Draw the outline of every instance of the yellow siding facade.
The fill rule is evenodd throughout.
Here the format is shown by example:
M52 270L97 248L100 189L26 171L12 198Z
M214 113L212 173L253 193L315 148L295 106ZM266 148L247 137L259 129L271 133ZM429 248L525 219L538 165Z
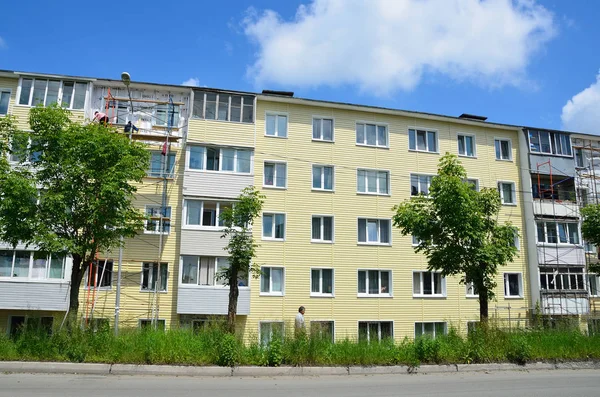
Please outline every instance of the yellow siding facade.
M414 336L415 322L443 322L465 331L467 321L478 320L479 310L477 298L466 298L465 288L456 277L447 280L447 296L443 298L413 298L413 271L426 269L426 259L414 253L411 236L402 236L398 230L392 228L391 246L372 246L359 244L357 238L357 217L390 219L393 214L392 207L410 198L410 173L435 175L439 158L446 152L457 154L457 132L469 133L476 137L476 158L461 158L469 177L478 179L480 187L496 187L499 180L515 182L518 205L502 207L500 221L510 221L523 231L521 207L517 130L456 121L441 121L423 117L413 117L340 109L329 106L311 106L277 102L259 97L257 112L257 141L255 157L255 182L266 196L264 212L286 213L285 241L262 240L262 220L258 220L253 235L259 243L257 262L262 266L282 266L285 270L284 296L263 296L260 292L260 280L252 280L251 312L246 328L258 333L261 321L285 321L289 330L300 305L306 306L305 321L334 321L336 339L357 338L359 321L392 321L396 340ZM490 314L505 317L510 309L512 318L525 317L528 300L526 254L526 243L521 236L519 258L500 270L497 278L496 301L490 303ZM392 270L392 297L365 298L357 296L357 273L359 269ZM357 193L357 167L390 171L391 195L377 196ZM389 128L389 148L357 146L355 128L358 121L382 123ZM440 153L409 152L408 129L416 127L437 131ZM311 268L334 268L334 298L311 297ZM287 162L287 189L263 188L263 162L269 160ZM311 243L311 218L313 214L334 216L334 244ZM334 165L334 192L312 191L312 164ZM265 115L270 112L288 115L288 138L265 137ZM334 118L334 143L312 141L312 116ZM523 296L516 299L504 299L503 272L521 273ZM494 138L506 138L512 140L512 161L495 160Z

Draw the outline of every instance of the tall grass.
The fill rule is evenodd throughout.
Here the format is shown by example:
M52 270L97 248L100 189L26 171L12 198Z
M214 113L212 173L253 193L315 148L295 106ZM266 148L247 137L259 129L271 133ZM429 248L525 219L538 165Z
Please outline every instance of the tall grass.
M345 340L334 343L328 338L313 336L290 338L274 337L269 345L262 345L256 340L245 343L216 326L197 332L187 329L179 329L166 331L144 330L122 330L117 338L108 328L94 332L77 329L49 334L39 330L24 330L16 339L0 335L0 360L21 360L153 364L234 366L239 365L277 366L282 365L300 366L403 365L416 366L427 363L447 364L472 363L510 362L522 364L533 361L555 361L600 359L600 336L588 336L577 330L520 330L510 332L494 328L479 329L465 337L452 330L446 335L433 339L425 337L414 341L406 339L398 343L391 340L370 343Z

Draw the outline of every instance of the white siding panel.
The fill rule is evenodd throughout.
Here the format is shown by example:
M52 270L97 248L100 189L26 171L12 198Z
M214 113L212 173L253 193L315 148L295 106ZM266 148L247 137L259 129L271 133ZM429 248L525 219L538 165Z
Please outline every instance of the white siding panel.
M538 263L541 265L545 264L574 265L580 265L585 264L585 255L583 247L577 246L554 247L546 246L547 247L537 246L538 256Z
M177 309L177 314L194 314L217 315L227 315L229 290L229 287L201 288L180 286L178 290ZM248 315L250 312L250 288L240 288L239 293L237 311L237 315Z
M227 244L227 239L221 239L222 232L218 231L190 230L181 229L181 242L180 255L193 255L216 256L228 256L227 252L224 249Z
M237 198L242 189L253 184L254 175L243 175L212 172L205 172L187 171L184 173L183 192L184 195L190 195L206 197L225 198Z
M0 309L21 310L67 311L69 302L69 287L68 283L21 282L11 281L0 281Z

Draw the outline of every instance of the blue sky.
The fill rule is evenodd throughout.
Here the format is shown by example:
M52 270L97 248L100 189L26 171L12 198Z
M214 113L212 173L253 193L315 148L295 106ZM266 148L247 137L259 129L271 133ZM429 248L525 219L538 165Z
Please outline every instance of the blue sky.
M174 84L190 83L217 88L257 91L267 88L293 90L298 96L453 115L465 112L488 116L490 121L600 133L600 53L598 49L600 1L568 0L425 0L315 0L246 0L217 2L193 1L164 2L152 0L120 2L121 8L111 3L84 3L77 1L61 1L58 7L50 2L36 0L40 4L30 5L13 1L3 5L4 16L0 25L0 69L118 78L123 70L129 71L134 80Z

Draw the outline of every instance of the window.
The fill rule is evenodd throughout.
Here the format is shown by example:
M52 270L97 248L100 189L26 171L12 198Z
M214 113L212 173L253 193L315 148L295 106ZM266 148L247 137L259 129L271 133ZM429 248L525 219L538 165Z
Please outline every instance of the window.
M458 134L457 138L458 142L458 151L459 155L467 157L475 157L476 155L475 136L473 135L462 134Z
M179 126L180 110L179 105L159 104L155 107L153 120L154 125L168 127L168 126L175 127Z
M507 139L495 139L495 152L497 160L501 160L512 161L512 154L511 141Z
M245 173L251 173L252 166L252 159L253 151L244 149L223 148L196 146L191 145L188 150L188 157L187 168L191 170L202 170L228 172Z
M516 191L514 182L498 182L498 188L502 204L507 205L516 205Z
M374 124L356 123L356 144L361 145L383 147L388 147L388 131L386 125L378 125Z
M585 159L584 155L583 150L582 148L574 148L575 155L575 159L576 167L581 168L585 167L587 162Z
M157 177L161 178L164 176L163 171L163 162L166 156L160 151L151 151L150 167L147 173L148 177ZM168 161L166 165L166 178L174 178L175 158L176 153L168 153Z
M415 322L415 338L426 336L433 338L447 334L447 327L445 322Z
M275 322L265 321L261 321L259 328L261 344L264 346L269 345L274 338L278 338L283 339L284 335L284 323L280 321Z
M504 292L505 298L509 298L514 297L521 298L523 294L522 289L522 277L521 273L504 273Z
M478 297L479 295L477 287L474 284L470 279L465 277L466 296L469 297Z
M66 108L78 110L84 108L87 87L87 83L68 81L37 79L22 78L19 100L19 105L35 106L39 104L47 106L53 103L59 103Z
M333 191L334 187L334 166L317 165L313 165L312 170L312 189L316 190L320 190Z
M154 262L144 262L142 266L142 272L141 291L156 291L157 281L159 285L159 291L163 292L167 292L168 267L168 263L160 263L160 274L158 263Z
M153 329L156 327L156 329L165 331L166 327L166 321L163 319L151 320L153 319L140 319L139 322L139 327L144 330L148 330Z
M221 286L224 284L224 280L218 279L216 276L225 269L229 268L229 262L227 257L210 257L190 255L181 255L182 268L181 273L182 273L181 280L182 284L188 285L211 286ZM238 284L240 286L248 286L248 281L246 277L239 279Z
M389 177L389 171L368 170L362 169L357 169L357 190L359 193L376 194L388 195L390 190Z
M22 332L25 326L25 322L26 320L25 316L16 316L12 315L11 317L10 315L9 326L9 334L11 338L17 338Z
M325 141L329 142L333 142L334 138L333 131L333 119L329 118L313 118L313 140Z
M285 237L285 224L286 218L285 214L263 213L263 239L268 239L283 240Z
M232 209L232 203L226 202L206 201L186 199L184 202L185 214L184 218L186 226L199 227L214 227L223 226L223 222L220 218L222 213L225 209Z
M561 244L580 244L579 228L577 223L555 222L547 222L539 221L536 222L537 236L538 243Z
M270 187L285 188L287 184L287 164L280 162L264 162L264 178L263 185L266 187Z
M200 91L194 91L194 100L192 117L201 119L230 121L237 122L252 123L254 119L254 96L237 95L224 93L215 93Z
M596 318L589 318L588 321L588 334L591 336L599 335L600 333L600 319Z
M84 276L85 282L85 287L87 288L91 287L96 288L111 288L112 286L113 260L104 260L100 259L92 263L91 270L91 276L88 268Z
M261 267L261 294L283 295L284 289L284 268L280 267Z
M162 214L162 228L160 223L161 219L161 212L162 208L161 206L147 205L145 208L145 213L148 218L145 222L145 227L144 234L157 234L161 233L165 234L169 234L171 225L170 219L171 215L171 207L169 206L164 208L164 212Z
M419 271L415 271L413 274L413 297L446 297L446 279L439 272Z
M53 328L54 318L50 316L45 316L41 317L30 317L26 318L26 325L27 329L38 332L42 332L48 335L52 335Z
M64 279L65 275L65 257L58 254L47 255L36 251L24 251L0 250L0 277L7 277L28 278L37 280L48 279Z
M334 321L310 321L310 331L312 336L320 339L329 341L334 342Z
M540 266L539 270L540 278L540 288L547 291L558 290L580 290L585 291L586 287L584 283L584 271L583 267L562 267Z
M333 216L312 216L312 234L311 241L316 242L323 242L332 243L334 234L333 227Z
M429 191L433 177L432 175L410 174L411 186L411 196L420 196L418 195L429 196Z
M552 154L556 155L571 156L572 154L570 135L562 133L545 131L529 130L530 151L536 153Z
M393 336L393 323L390 321L359 321L358 325L359 337L359 341L374 342L378 342L385 339L392 338Z
M9 90L0 90L0 115L4 115L8 114L8 110L11 91Z
M391 232L390 228L391 224L390 220L384 219L358 219L358 243L379 244L385 244L387 245L391 243L390 236Z
M468 178L463 181L469 184L472 190L477 191L479 191L479 180L477 179L472 179Z
M600 279L598 275L594 274L589 274L588 277L589 292L591 296L600 296Z
M287 137L287 123L288 119L287 115L279 114L272 114L266 113L266 129L265 133L267 136L271 136L285 138Z
M409 150L438 153L437 142L437 131L420 130L414 129L409 129Z
M391 271L387 270L358 270L358 296L391 296Z
M311 269L311 296L333 296L334 292L334 269Z

